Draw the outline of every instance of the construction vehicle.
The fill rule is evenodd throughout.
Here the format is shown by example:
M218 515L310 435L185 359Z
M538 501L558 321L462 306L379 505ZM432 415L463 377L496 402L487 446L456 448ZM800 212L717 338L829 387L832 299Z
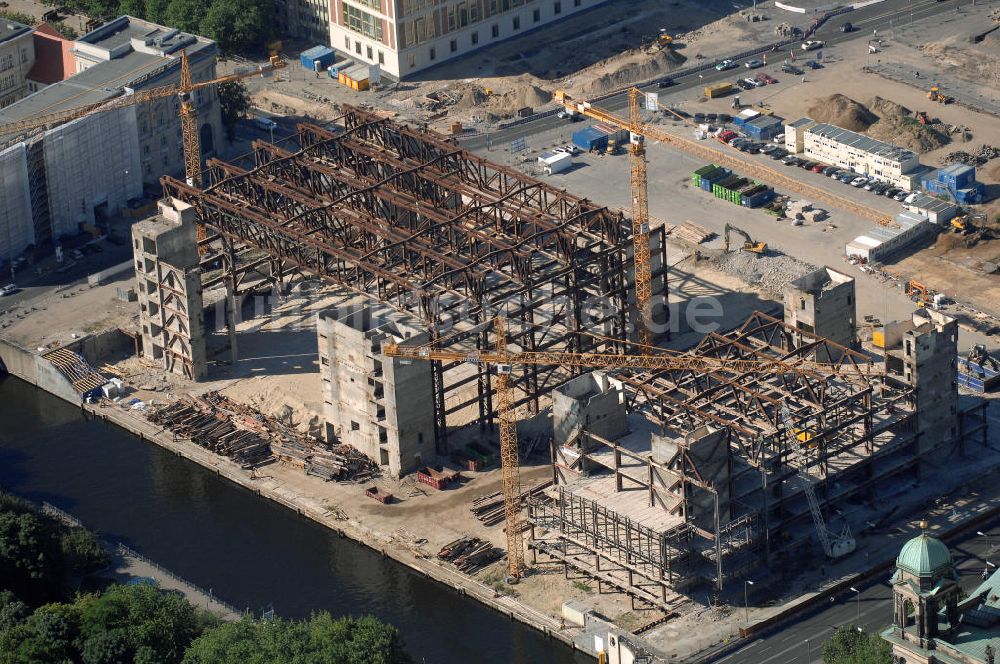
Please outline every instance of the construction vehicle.
M927 96L929 100L944 104L948 104L954 102L954 98L941 93L939 85L933 85L929 90Z
M666 49L672 48L673 44L673 37L669 34L665 28L661 28L658 35L657 39L657 43L661 48Z
M950 225L954 233L965 234L972 232L974 229L973 225L968 215L961 215L950 219Z
M767 244L762 241L754 241L748 233L736 227L731 224L727 223L724 232L724 251L728 253L730 250L730 237L733 232L745 239L740 250L760 256L766 252L767 248Z
M906 294L913 300L917 302L918 306L925 307L928 299L928 290L926 286L919 282L911 278L907 283L906 288Z
M624 128L649 140L660 142L684 151L704 161L737 170L753 178L791 191L808 200L819 202L848 211L880 225L892 228L898 228L891 215L820 187L812 185L746 157L711 147L707 144L669 133L659 126L643 122L638 115L638 96L644 94L635 87L628 91L630 102L630 116L627 120L585 101L574 101L563 90L556 90L553 98L567 109L571 109L589 118ZM689 119L675 114L678 119L689 127L697 128ZM633 106L638 117L632 117Z
M550 351L530 351L510 352L507 347L507 324L505 318L493 319L496 342L494 351L447 350L426 345L418 346L383 345L383 353L387 357L447 362L468 362L495 366L494 388L496 396L508 560L508 580L512 582L521 577L524 569L522 527L520 511L519 447L510 378L513 366L550 365L570 368L668 370L701 372L712 371L723 372L741 378L749 374L769 375L788 374L813 374L827 366L800 358L786 361L777 359L737 359L703 356L656 348L656 354L627 354ZM871 366L859 364L849 369L864 375L871 375Z

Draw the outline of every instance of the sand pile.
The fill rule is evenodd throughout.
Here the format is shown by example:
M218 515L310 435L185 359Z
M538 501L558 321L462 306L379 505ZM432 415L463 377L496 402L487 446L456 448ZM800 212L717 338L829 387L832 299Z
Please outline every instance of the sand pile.
M816 121L835 125L855 132L863 132L880 119L863 105L841 94L837 93L821 99L808 110L808 115Z
M677 68L686 59L675 51L662 50L650 57L642 51L638 51L635 58L629 58L617 68L607 71L581 86L583 92L589 96L601 94L664 75Z

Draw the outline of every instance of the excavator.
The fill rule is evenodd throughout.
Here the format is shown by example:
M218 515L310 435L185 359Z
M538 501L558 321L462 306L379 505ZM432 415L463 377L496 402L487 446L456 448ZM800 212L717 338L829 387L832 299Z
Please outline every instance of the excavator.
M760 241L754 241L748 233L732 225L727 223L725 227L724 236L724 252L730 252L730 237L731 233L735 233L743 237L744 241L741 250L761 256L767 251L767 246L766 242Z
M911 278L906 285L906 294L913 300L917 302L918 306L922 307L926 306L928 299L928 291L926 286L919 282Z

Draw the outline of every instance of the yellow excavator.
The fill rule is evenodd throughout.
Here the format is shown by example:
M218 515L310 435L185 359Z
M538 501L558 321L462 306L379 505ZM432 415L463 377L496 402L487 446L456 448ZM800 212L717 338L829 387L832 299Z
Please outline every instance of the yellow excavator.
M748 233L732 225L727 223L725 227L724 236L724 252L730 252L730 237L731 233L735 233L744 239L741 250L760 256L764 254L767 250L767 246L766 242L760 241L754 241Z
M939 85L933 85L929 90L927 96L929 100L944 104L948 104L954 102L954 98L941 93Z

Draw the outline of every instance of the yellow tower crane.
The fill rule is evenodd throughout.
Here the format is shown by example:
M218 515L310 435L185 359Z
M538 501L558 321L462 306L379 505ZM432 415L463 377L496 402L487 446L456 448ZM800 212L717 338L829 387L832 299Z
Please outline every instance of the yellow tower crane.
M277 55L271 55L268 64L254 68L238 69L235 73L205 81L193 82L186 50L181 52L181 74L179 83L126 93L116 98L49 114L28 118L17 122L0 125L0 137L11 136L66 122L97 113L132 106L175 95L179 98L186 180L190 185L200 187L202 183L200 137L197 125L197 109L192 96L195 91L214 85L240 80L259 75L263 76L285 67L285 62Z
M883 226L897 227L891 216L879 210L858 203L850 199L802 181L750 159L742 157L702 143L671 134L653 125L642 122L639 116L639 96L645 93L634 87L629 90L629 118L625 119L585 101L574 101L564 91L556 90L553 98L568 110L629 131L651 140L659 141L715 164L726 166L796 193L812 201L819 202L851 212ZM633 202L638 184L634 179L639 175L633 160L632 169ZM644 158L641 176L645 177L645 163ZM688 123L687 119L675 114L683 122ZM646 189L643 181L642 192Z
M518 441L510 377L512 366L545 365L583 368L712 371L739 374L801 374L822 375L825 371L848 371L870 375L875 374L871 365L833 366L802 359L778 360L764 359L744 360L707 357L659 349L655 355L643 354L586 353L539 351L510 352L506 347L507 331L505 318L496 318L494 322L496 349L491 352L436 349L430 346L401 346L397 344L385 344L382 352L388 357L433 361L466 362L496 366L495 388L496 392L508 561L508 575L513 579L520 578L524 569L519 498L520 493Z

